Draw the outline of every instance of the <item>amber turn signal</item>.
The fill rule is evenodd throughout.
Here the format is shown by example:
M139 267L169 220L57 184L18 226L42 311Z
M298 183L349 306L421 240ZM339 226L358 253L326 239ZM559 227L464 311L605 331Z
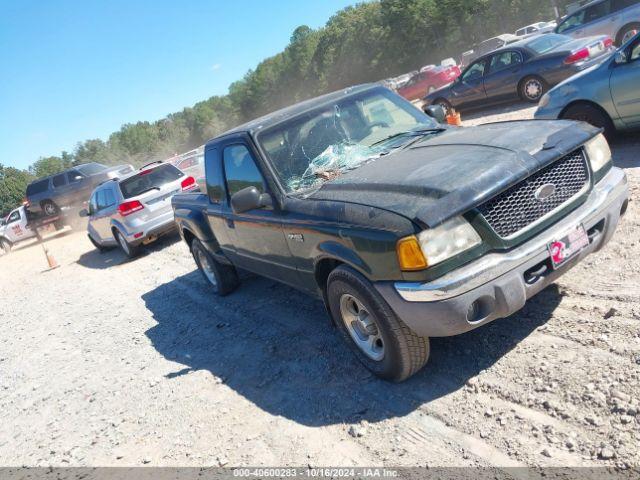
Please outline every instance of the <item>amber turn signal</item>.
M421 249L418 240L414 235L403 238L398 241L396 247L397 255L401 270L406 271L412 271L425 269L428 265L428 263Z

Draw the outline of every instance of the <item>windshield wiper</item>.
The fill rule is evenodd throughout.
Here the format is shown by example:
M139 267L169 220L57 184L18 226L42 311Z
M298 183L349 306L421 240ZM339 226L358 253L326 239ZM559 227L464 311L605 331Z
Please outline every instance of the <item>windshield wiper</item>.
M374 146L386 142L395 138L406 136L415 137L421 137L427 134L432 133L438 133L447 129L441 127L437 127L433 128L430 128L414 130L410 130L396 133L374 143L370 146Z

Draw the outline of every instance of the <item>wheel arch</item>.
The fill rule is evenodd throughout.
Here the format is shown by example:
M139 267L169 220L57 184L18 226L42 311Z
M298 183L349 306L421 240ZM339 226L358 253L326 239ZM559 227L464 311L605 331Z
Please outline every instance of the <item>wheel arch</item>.
M640 28L640 22L636 21L630 21L632 22L628 22L621 27L617 32L615 37L615 41L617 46L621 46L622 38L622 33L625 32L628 27L636 26Z
M563 119L564 116L569 109L575 106L581 105L590 106L595 108L605 115L607 119L613 123L611 116L600 104L591 100L581 99L576 99L568 103L561 111L558 115L558 119Z
M11 248L15 244L8 238L2 235L0 235L0 242L5 242L9 244Z

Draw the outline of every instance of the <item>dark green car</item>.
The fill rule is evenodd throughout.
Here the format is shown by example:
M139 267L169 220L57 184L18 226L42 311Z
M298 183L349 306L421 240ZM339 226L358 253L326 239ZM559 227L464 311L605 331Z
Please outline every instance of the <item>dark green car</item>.
M586 70L561 83L544 95L535 114L535 119L569 119L585 121L603 129L609 139L616 131L640 129L640 33L620 48L607 60L598 66Z
M172 202L177 225L205 278L221 296L238 286L238 270L249 270L323 298L332 319L361 361L376 375L399 382L418 371L429 358L429 337L459 334L515 312L531 297L610 239L627 205L628 189L624 172L612 166L608 144L596 127L564 121L530 121L499 123L467 128L446 127L382 86L365 85L336 92L289 107L241 126L208 142L205 148L206 194L174 195Z

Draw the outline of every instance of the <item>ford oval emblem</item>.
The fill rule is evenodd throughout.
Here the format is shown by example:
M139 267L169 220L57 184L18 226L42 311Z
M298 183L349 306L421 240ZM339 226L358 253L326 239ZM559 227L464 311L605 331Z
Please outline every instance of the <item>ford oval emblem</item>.
M553 196L556 190L556 186L552 183L548 183L541 186L534 192L534 196L538 201L542 202Z

